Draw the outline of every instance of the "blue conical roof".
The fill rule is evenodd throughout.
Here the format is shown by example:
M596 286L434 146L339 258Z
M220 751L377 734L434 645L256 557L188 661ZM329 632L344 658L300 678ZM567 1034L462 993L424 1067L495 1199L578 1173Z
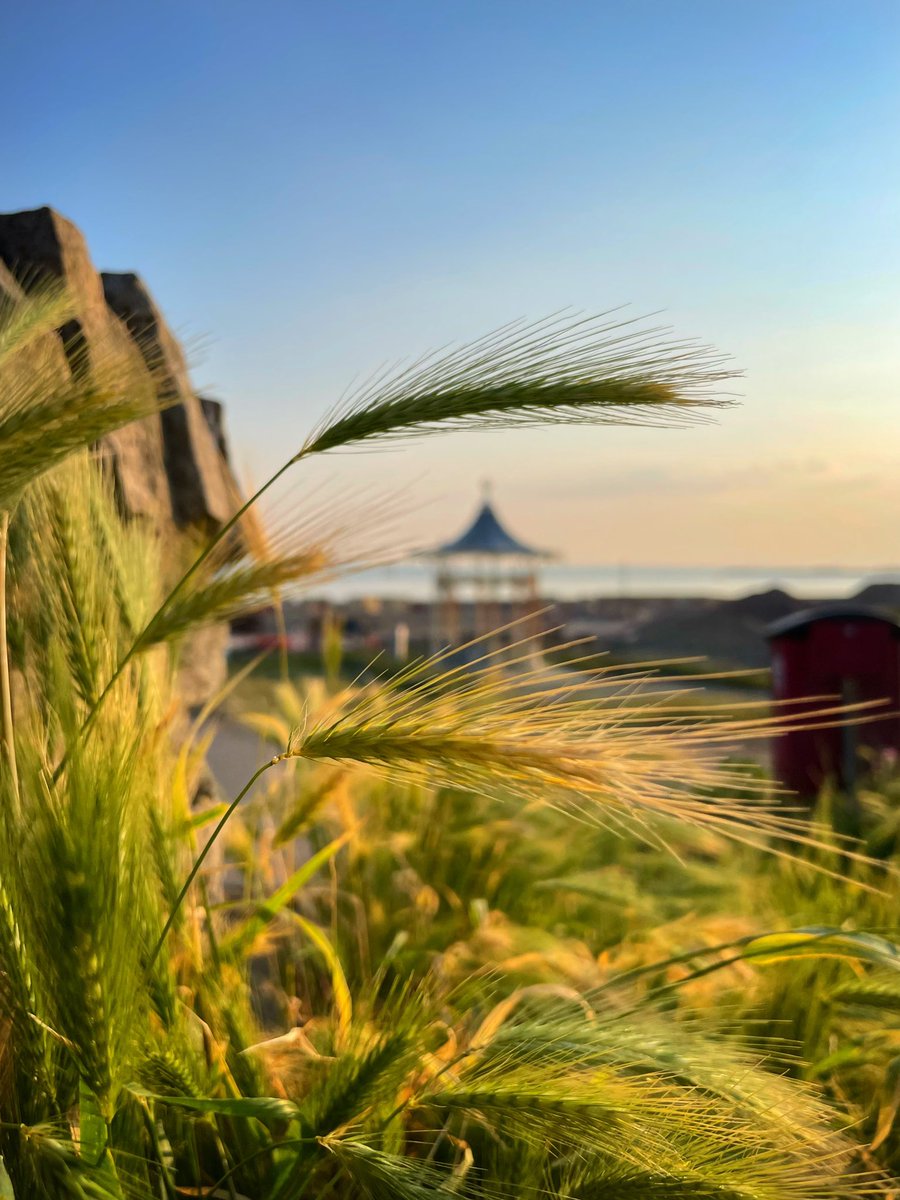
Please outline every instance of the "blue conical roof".
M544 552L516 540L502 525L489 501L485 500L471 525L459 538L436 549L434 553L441 556L462 555L466 554L509 555L536 557L545 557Z

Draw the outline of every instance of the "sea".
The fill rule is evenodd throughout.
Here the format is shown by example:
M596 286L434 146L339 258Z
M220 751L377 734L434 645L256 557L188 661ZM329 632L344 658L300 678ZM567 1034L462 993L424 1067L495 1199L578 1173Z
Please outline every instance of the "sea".
M658 566L622 564L602 565L568 565L556 563L542 568L540 594L547 599L572 600L600 597L679 597L731 599L778 588L800 599L841 599L853 596L872 583L900 584L900 567L846 568L831 566L803 567L775 566ZM355 571L316 589L315 596L340 601L369 597L402 599L410 601L430 599L434 594L433 571L424 563L404 563Z

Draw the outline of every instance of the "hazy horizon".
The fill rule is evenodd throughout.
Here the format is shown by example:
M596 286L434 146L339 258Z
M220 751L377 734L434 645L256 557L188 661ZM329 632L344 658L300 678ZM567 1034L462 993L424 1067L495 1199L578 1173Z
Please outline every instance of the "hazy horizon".
M897 381L900 376L900 156L900 6L890 0L759 0L755 4L637 0L627 5L443 2L329 3L164 3L141 10L101 0L92 6L20 6L4 14L5 64L16 119L7 123L0 209L52 205L80 225L100 269L139 271L178 334L207 342L193 370L196 384L225 401L236 461L259 480L279 463L351 381L387 361L567 306L597 312L624 303L730 354L747 375L737 387L744 402L710 426L682 431L619 429L529 431L436 439L387 456L344 456L316 467L339 490L410 486L403 538L426 544L458 532L477 504L480 480L491 477L503 516L521 537L560 550L569 562L887 564L900 562Z
M900 585L900 570L855 571L839 567L811 568L782 567L676 566L637 564L569 564L556 562L546 567L540 575L539 595L546 600L581 601L604 598L641 599L705 599L732 600L779 590L801 602L850 601L871 584ZM432 601L435 593L433 573L426 564L406 562L352 573L298 594L297 599L345 602L367 600Z

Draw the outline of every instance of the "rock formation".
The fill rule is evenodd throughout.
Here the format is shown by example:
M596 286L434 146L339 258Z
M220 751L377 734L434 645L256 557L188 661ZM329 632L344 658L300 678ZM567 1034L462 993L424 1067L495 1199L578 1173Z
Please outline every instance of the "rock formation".
M154 373L161 397L172 403L160 414L128 426L104 439L124 515L151 521L163 537L195 540L191 533L208 535L223 525L239 502L239 491L227 461L221 407L214 401L198 397L191 385L183 352L141 279L135 274L96 273L84 238L74 224L49 208L0 215L0 293L14 302L38 281L48 276L66 283L76 316L40 352L51 356L61 372L90 370L92 356L123 356L136 363L139 358ZM187 704L200 703L223 678L226 630L219 628L202 631L185 649L180 689Z
M155 372L163 399L179 401L160 414L163 460L168 481L173 518L180 525L198 524L218 527L233 513L237 490L215 435L207 421L203 404L191 387L183 351L160 313L142 280L133 273L102 273L101 278L107 304L134 339L149 369Z

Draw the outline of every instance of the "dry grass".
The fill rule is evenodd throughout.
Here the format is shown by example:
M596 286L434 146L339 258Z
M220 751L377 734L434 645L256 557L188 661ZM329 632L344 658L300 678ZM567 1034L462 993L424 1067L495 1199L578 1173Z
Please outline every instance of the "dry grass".
M294 730L285 756L364 764L396 777L494 794L499 789L522 800L556 805L577 818L659 842L658 820L674 819L710 829L750 846L765 847L777 839L799 845L825 844L770 783L728 758L729 751L750 739L767 739L797 725L820 726L834 721L836 709L826 704L801 718L750 702L744 715L735 716L734 708L686 701L682 687L660 692L648 672L549 670L533 660L539 644L527 638L511 649L490 649L488 638L467 647L477 662L455 665L451 651L420 661L383 684L355 692L338 713Z

